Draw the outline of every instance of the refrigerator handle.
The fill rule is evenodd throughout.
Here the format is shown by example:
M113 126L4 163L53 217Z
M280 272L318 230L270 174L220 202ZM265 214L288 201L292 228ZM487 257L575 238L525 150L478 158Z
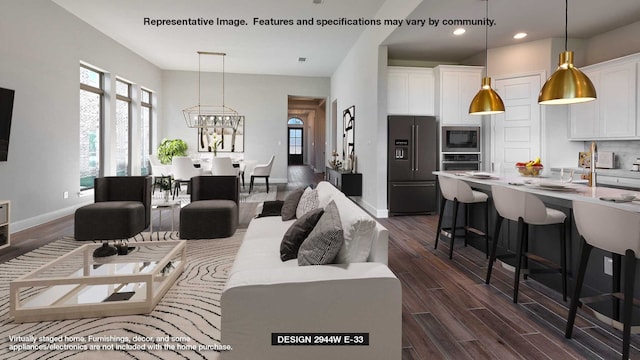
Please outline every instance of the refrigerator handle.
M415 125L416 131L415 130L414 150L414 155L415 153L414 159L414 163L415 171L418 171L419 161L418 157L419 155L419 125Z
M410 147L411 151L410 155L411 157L411 171L415 171L415 125L411 125L411 138L412 146Z

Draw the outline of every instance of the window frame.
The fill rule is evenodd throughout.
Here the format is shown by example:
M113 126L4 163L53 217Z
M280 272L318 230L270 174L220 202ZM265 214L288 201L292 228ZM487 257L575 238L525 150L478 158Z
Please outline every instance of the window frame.
M83 83L79 78L79 96L81 95L81 91L85 91L99 95L99 115L98 126L99 130L98 143L98 177L102 177L104 173L104 155L105 149L104 142L105 136L104 132L105 116L105 93L104 89L105 83L105 73L102 71L96 68L86 64L80 63L79 71L83 68L97 74L99 78L98 83L99 87L97 87ZM80 196L86 195L93 192L94 186L81 187L83 186L79 182ZM79 107L78 112L79 120L78 124L80 124L80 109ZM83 178L79 178L80 181Z
M152 133L153 135L153 92L145 88L141 87L140 96L140 110L141 132L142 135L144 128L144 112L148 110L148 142L147 144L148 148L148 152L146 155L149 155L153 154L152 143L153 145ZM148 174L151 174L150 168L150 164L148 162L148 156L145 161L144 156L142 160L144 163L144 168L148 169ZM148 95L148 102L144 102L144 95L146 92ZM140 138L142 145L143 139L144 138ZM141 161L141 174L142 172L142 163ZM141 151L141 154L144 155L144 151Z
M129 176L132 175L132 153L131 151L133 143L132 134L132 127L133 123L132 114L132 92L133 84L123 79L116 77L115 82L116 85L114 90L116 101L116 110L117 108L118 101L125 101L127 104L127 159L126 173L125 176ZM127 84L127 96L119 94L117 90L118 83ZM117 173L117 142L118 140L116 136L116 175ZM117 133L117 109L116 111L116 135Z

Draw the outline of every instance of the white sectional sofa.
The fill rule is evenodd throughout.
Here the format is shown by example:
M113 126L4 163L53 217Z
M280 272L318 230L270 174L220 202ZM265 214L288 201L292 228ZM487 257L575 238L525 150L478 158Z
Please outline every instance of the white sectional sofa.
M308 266L298 266L297 259L280 261L280 244L284 234L295 220L282 221L280 216L257 218L252 220L239 250L221 298L222 323L221 328L223 344L231 346L233 350L221 354L224 360L295 360L299 359L312 360L340 359L395 360L401 358L401 284L387 266L388 248L388 231L376 222L370 254L366 262ZM370 345L272 345L272 335L278 333L330 334L351 333L367 333ZM351 216L370 216L326 181L317 185L319 206L323 207L334 199L340 213L347 212Z

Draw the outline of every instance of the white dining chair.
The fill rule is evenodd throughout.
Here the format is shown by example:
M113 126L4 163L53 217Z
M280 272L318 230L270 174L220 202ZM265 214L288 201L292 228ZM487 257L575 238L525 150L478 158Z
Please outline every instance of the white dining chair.
M513 302L517 303L521 270L523 263L526 270L524 278L534 271L528 267L528 259L537 263L560 272L562 277L562 297L566 302L567 290L566 249L566 238L565 227L567 216L561 211L546 207L544 203L535 195L524 191L500 185L493 185L491 189L494 205L498 213L494 235L494 240L489 261L485 283L489 285L493 265L496 259L497 244L503 219L514 221L518 223L518 233L516 257L513 296ZM560 265L542 257L529 253L528 249L529 237L529 225L553 225L560 224Z
M634 289L637 259L640 254L640 213L614 208L610 206L583 201L573 201L573 208L575 223L581 239L581 254L566 326L565 337L571 338L578 306L581 302L584 306L591 302L601 302L607 297L612 296L623 301L622 312L622 325L619 318L612 319L611 326L623 331L622 359L628 359L632 324L632 311L634 304ZM619 266L614 266L613 283L613 294L594 296L587 299L580 299L581 292L591 251L594 247L611 253L619 259L613 263L620 264L620 259L624 255L624 293L620 294L620 271ZM614 314L618 308L616 304Z
M274 159L275 159L275 155L272 155L268 163L266 164L262 164L256 165L250 174L250 185L249 194L252 191L254 183L254 178L265 178L267 193L269 192L269 178Z
M227 157L214 157L211 161L211 174L219 176L232 176L230 175L238 176L239 172L239 168L233 167L231 158Z
M173 198L178 195L183 183L189 184L192 177L201 175L202 169L194 167L193 161L190 157L184 156L174 156L172 160L172 167L174 182L174 187Z

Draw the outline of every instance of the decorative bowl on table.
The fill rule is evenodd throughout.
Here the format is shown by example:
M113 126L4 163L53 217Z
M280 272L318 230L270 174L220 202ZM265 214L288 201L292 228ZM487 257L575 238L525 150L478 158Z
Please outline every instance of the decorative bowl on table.
M516 167L521 176L532 177L537 177L541 175L543 169L543 165L529 165L519 166L517 165Z

